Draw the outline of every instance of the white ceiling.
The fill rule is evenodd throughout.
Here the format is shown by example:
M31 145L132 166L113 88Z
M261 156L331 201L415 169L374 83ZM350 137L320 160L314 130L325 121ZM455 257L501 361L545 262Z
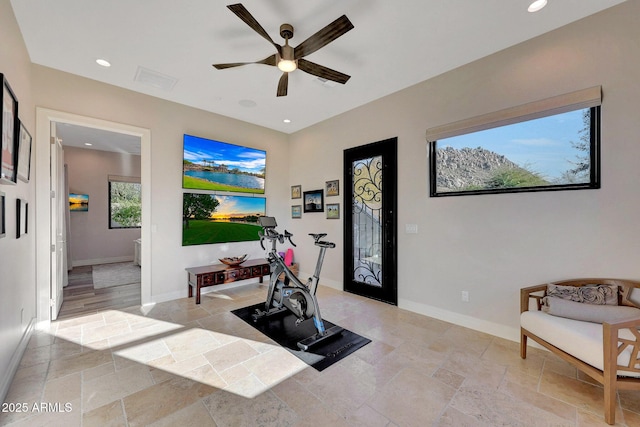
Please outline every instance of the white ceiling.
M10 0L32 61L42 65L288 133L294 132L369 102L617 4L624 0L549 0L547 7L536 13L527 13L528 0L304 0L242 0L243 4L278 44L283 44L278 27L285 22L294 26L295 34L290 45L295 46L344 13L356 28L306 58L352 76L346 85L325 86L315 77L298 70L290 74L288 96L276 98L276 87L281 74L276 67L253 65L223 70L213 69L212 63L259 61L274 53L274 48L224 6L235 1L185 0ZM171 89L162 89L134 80L141 67L177 80ZM100 57L109 60L113 66L104 69L94 62Z
M116 132L66 123L56 123L56 136L61 139L64 146L104 151L110 151L122 154L126 154L141 155L141 141L140 137Z

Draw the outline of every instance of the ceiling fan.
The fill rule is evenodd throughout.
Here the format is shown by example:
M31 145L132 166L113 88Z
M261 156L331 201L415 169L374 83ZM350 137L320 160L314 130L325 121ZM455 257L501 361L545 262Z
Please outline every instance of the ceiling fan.
M280 27L280 34L285 40L285 44L281 46L274 42L264 29L242 4L233 4L227 6L231 11L261 36L271 43L276 48L276 53L260 61L236 63L212 64L218 70L252 64L260 64L276 66L283 72L278 84L277 93L278 97L287 95L288 83L288 73L297 69L324 79L344 84L349 80L350 76L304 59L304 57L318 50L354 28L349 19L344 15L329 24L311 36L294 48L289 45L289 41L293 36L294 32L293 25L283 23Z

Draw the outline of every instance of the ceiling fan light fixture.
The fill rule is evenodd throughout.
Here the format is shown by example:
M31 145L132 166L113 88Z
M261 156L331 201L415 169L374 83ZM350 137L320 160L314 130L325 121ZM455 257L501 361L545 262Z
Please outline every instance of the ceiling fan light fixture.
M534 0L529 6L527 11L532 13L540 10L546 6L547 2L547 0Z
M290 60L282 59L278 62L277 66L281 71L286 72L291 72L296 70L297 68L297 61L293 60Z
M278 55L278 59L277 66L281 71L286 72L291 72L297 70L297 60L294 59L294 50L288 43L288 38L286 38L284 47L282 45L282 55Z

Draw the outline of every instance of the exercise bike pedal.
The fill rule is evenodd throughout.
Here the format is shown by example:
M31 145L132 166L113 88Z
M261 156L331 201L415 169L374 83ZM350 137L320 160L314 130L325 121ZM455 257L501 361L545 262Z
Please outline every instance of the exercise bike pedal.
M320 343L340 336L344 328L337 325L333 327L326 330L324 335L319 336L319 334L316 334L303 340L298 342L297 345L300 350L305 351L309 350L313 346Z
M267 317L285 312L287 309L285 306L277 308L273 308L267 311L256 309L254 314L250 315L255 323L265 317Z

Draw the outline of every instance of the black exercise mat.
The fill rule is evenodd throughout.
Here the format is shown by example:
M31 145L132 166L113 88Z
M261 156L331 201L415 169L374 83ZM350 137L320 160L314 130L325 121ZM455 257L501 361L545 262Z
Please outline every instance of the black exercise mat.
M297 342L315 334L317 331L313 323L313 319L308 319L295 326L296 317L288 309L281 313L266 317L254 322L251 316L257 308L264 310L264 302L232 311L237 316L288 350L309 365L320 372L372 341L346 329L339 334L315 345L305 352L298 349ZM328 329L336 325L324 319L325 328Z

